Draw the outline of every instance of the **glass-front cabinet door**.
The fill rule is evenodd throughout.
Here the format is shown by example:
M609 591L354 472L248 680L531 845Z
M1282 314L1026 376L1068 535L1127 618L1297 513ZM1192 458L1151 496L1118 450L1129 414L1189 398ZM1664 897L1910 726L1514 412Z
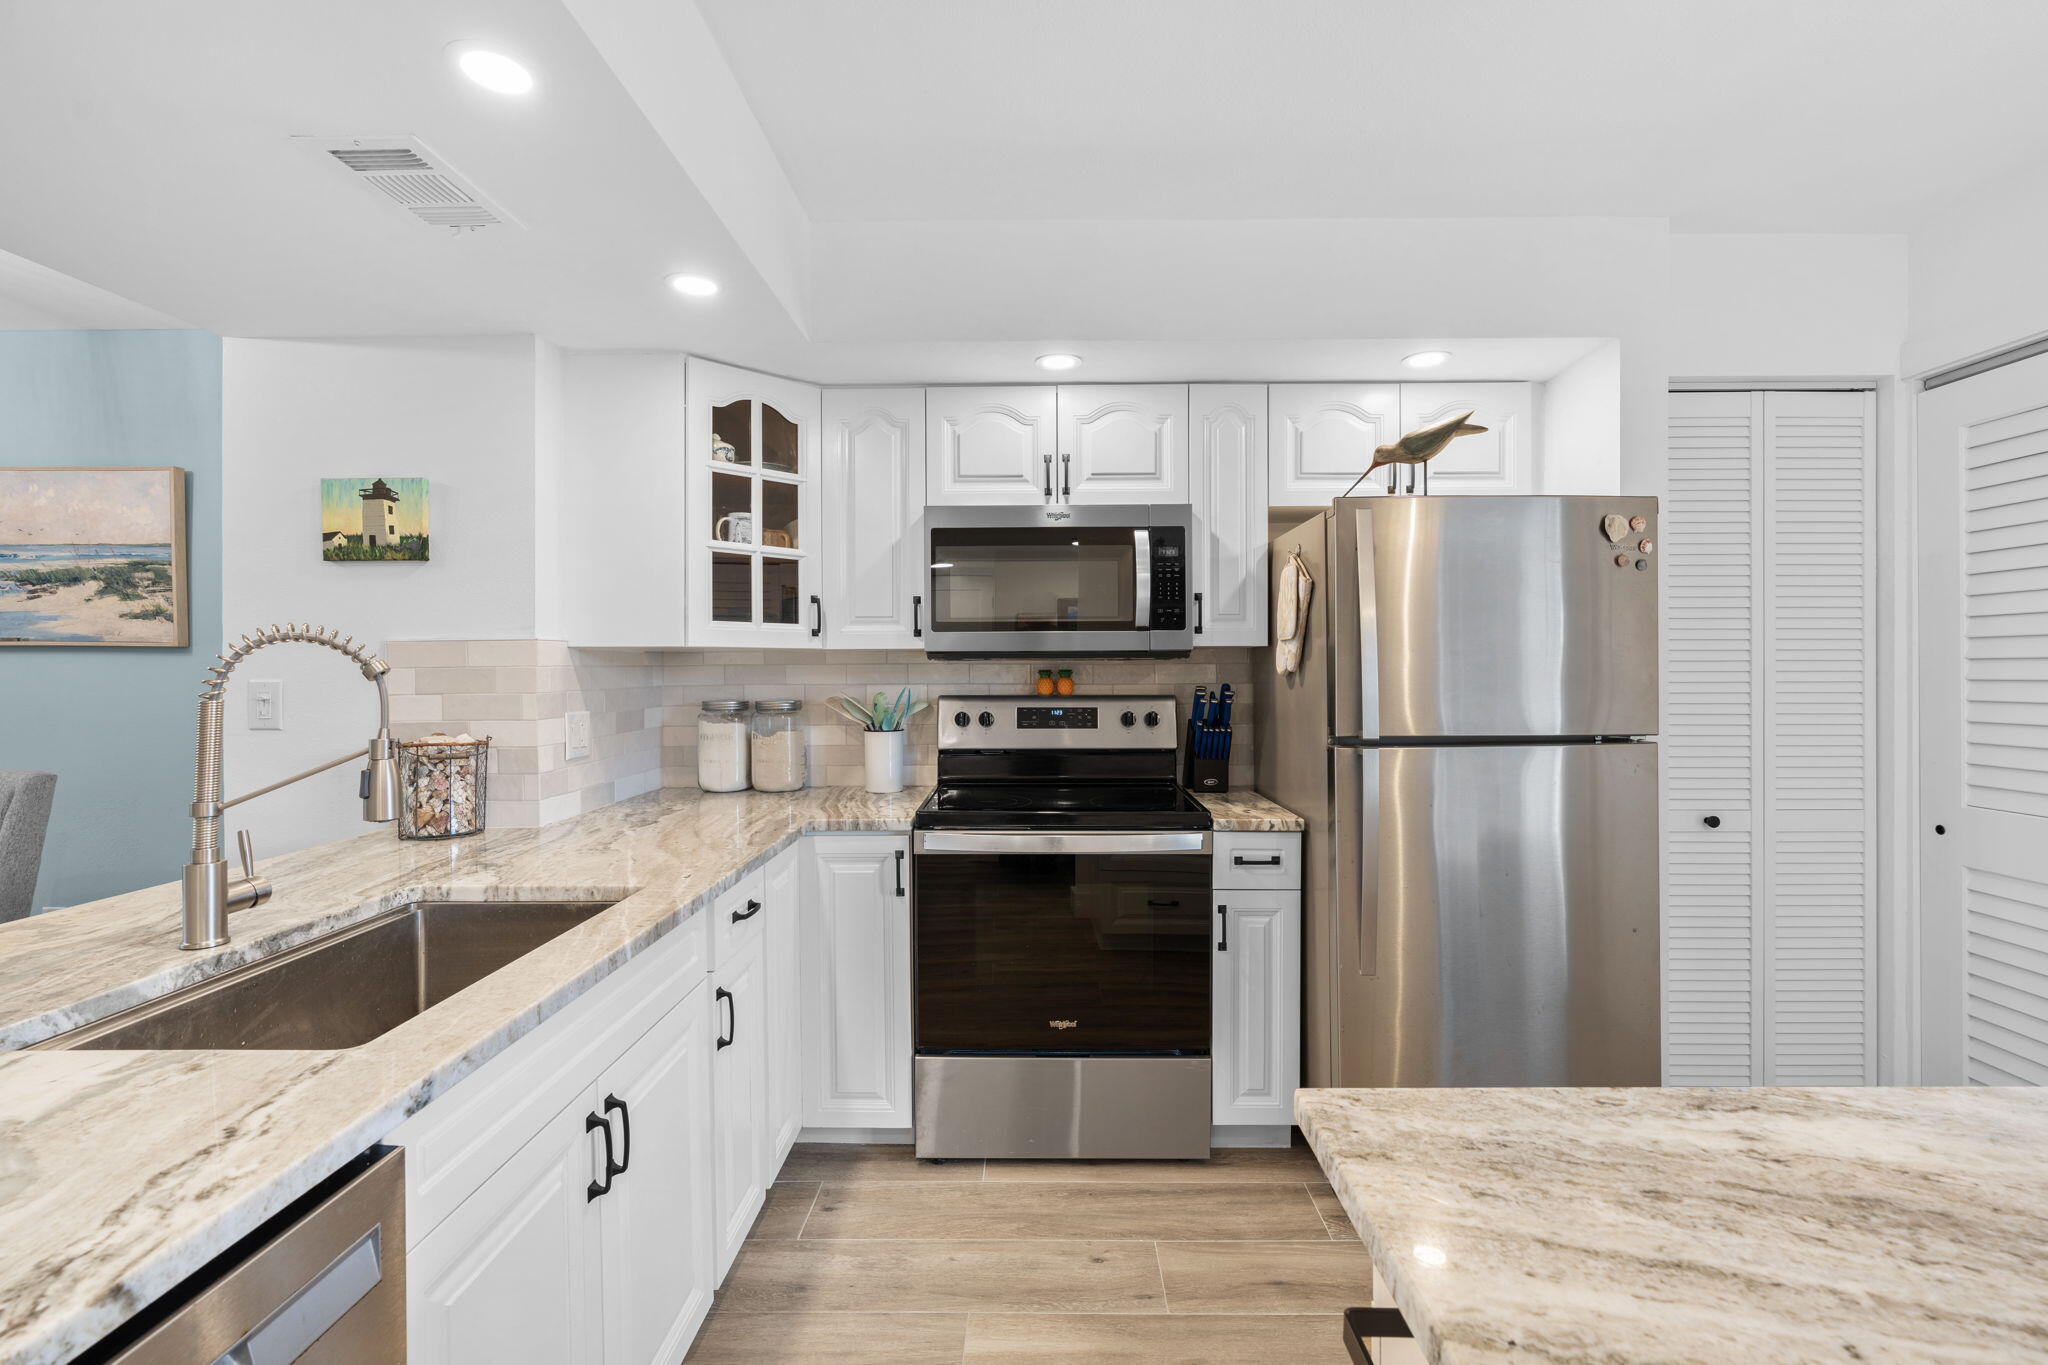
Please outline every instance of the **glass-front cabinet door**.
M821 423L821 391L816 387L692 358L688 370L686 456L691 474L684 535L690 552L688 641L694 646L818 647L823 640L824 608L820 595L817 497L820 478L818 435Z

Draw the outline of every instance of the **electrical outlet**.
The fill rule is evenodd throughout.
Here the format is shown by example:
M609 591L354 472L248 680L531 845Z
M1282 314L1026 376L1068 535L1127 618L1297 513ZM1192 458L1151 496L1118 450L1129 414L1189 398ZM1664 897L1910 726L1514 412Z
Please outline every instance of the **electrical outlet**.
M284 730L284 693L282 680L264 679L251 681L246 685L247 705L247 723L250 730Z
M567 712L565 718L566 740L566 758L572 760L590 757L591 750L590 712L586 711Z

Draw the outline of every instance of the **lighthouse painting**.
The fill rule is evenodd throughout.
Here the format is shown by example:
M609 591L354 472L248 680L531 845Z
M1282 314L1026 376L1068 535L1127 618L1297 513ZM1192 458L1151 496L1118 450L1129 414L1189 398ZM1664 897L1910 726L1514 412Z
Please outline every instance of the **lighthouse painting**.
M322 482L321 543L323 560L342 562L381 561L423 561L429 558L427 499L428 481L422 478L326 478Z

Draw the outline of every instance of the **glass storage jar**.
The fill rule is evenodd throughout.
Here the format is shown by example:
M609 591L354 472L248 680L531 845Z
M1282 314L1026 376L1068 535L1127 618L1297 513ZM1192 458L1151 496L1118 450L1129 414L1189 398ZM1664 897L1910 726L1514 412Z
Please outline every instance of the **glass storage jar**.
M749 702L742 700L706 700L701 703L697 726L697 766L699 787L704 791L723 792L743 790L749 787Z
M802 700L763 700L755 703L751 743L752 785L757 790L771 792L791 791L803 788L808 781L805 736L801 720Z

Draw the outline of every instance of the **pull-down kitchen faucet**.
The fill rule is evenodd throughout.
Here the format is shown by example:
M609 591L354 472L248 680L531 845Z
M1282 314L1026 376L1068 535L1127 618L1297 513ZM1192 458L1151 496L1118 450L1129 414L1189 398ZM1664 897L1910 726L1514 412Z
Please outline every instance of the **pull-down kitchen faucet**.
M397 775L389 728L388 663L334 630L289 624L268 627L228 648L204 685L198 701L192 848L190 860L183 870L183 949L211 949L229 943L228 916L232 911L261 905L271 897L271 883L255 874L253 848L246 829L238 837L243 876L230 880L221 848L220 821L225 810L358 758L368 758L359 790L366 822L386 823L397 817ZM378 731L366 747L229 800L221 800L224 695L227 678L241 661L266 645L303 641L336 650L357 665L378 690Z

